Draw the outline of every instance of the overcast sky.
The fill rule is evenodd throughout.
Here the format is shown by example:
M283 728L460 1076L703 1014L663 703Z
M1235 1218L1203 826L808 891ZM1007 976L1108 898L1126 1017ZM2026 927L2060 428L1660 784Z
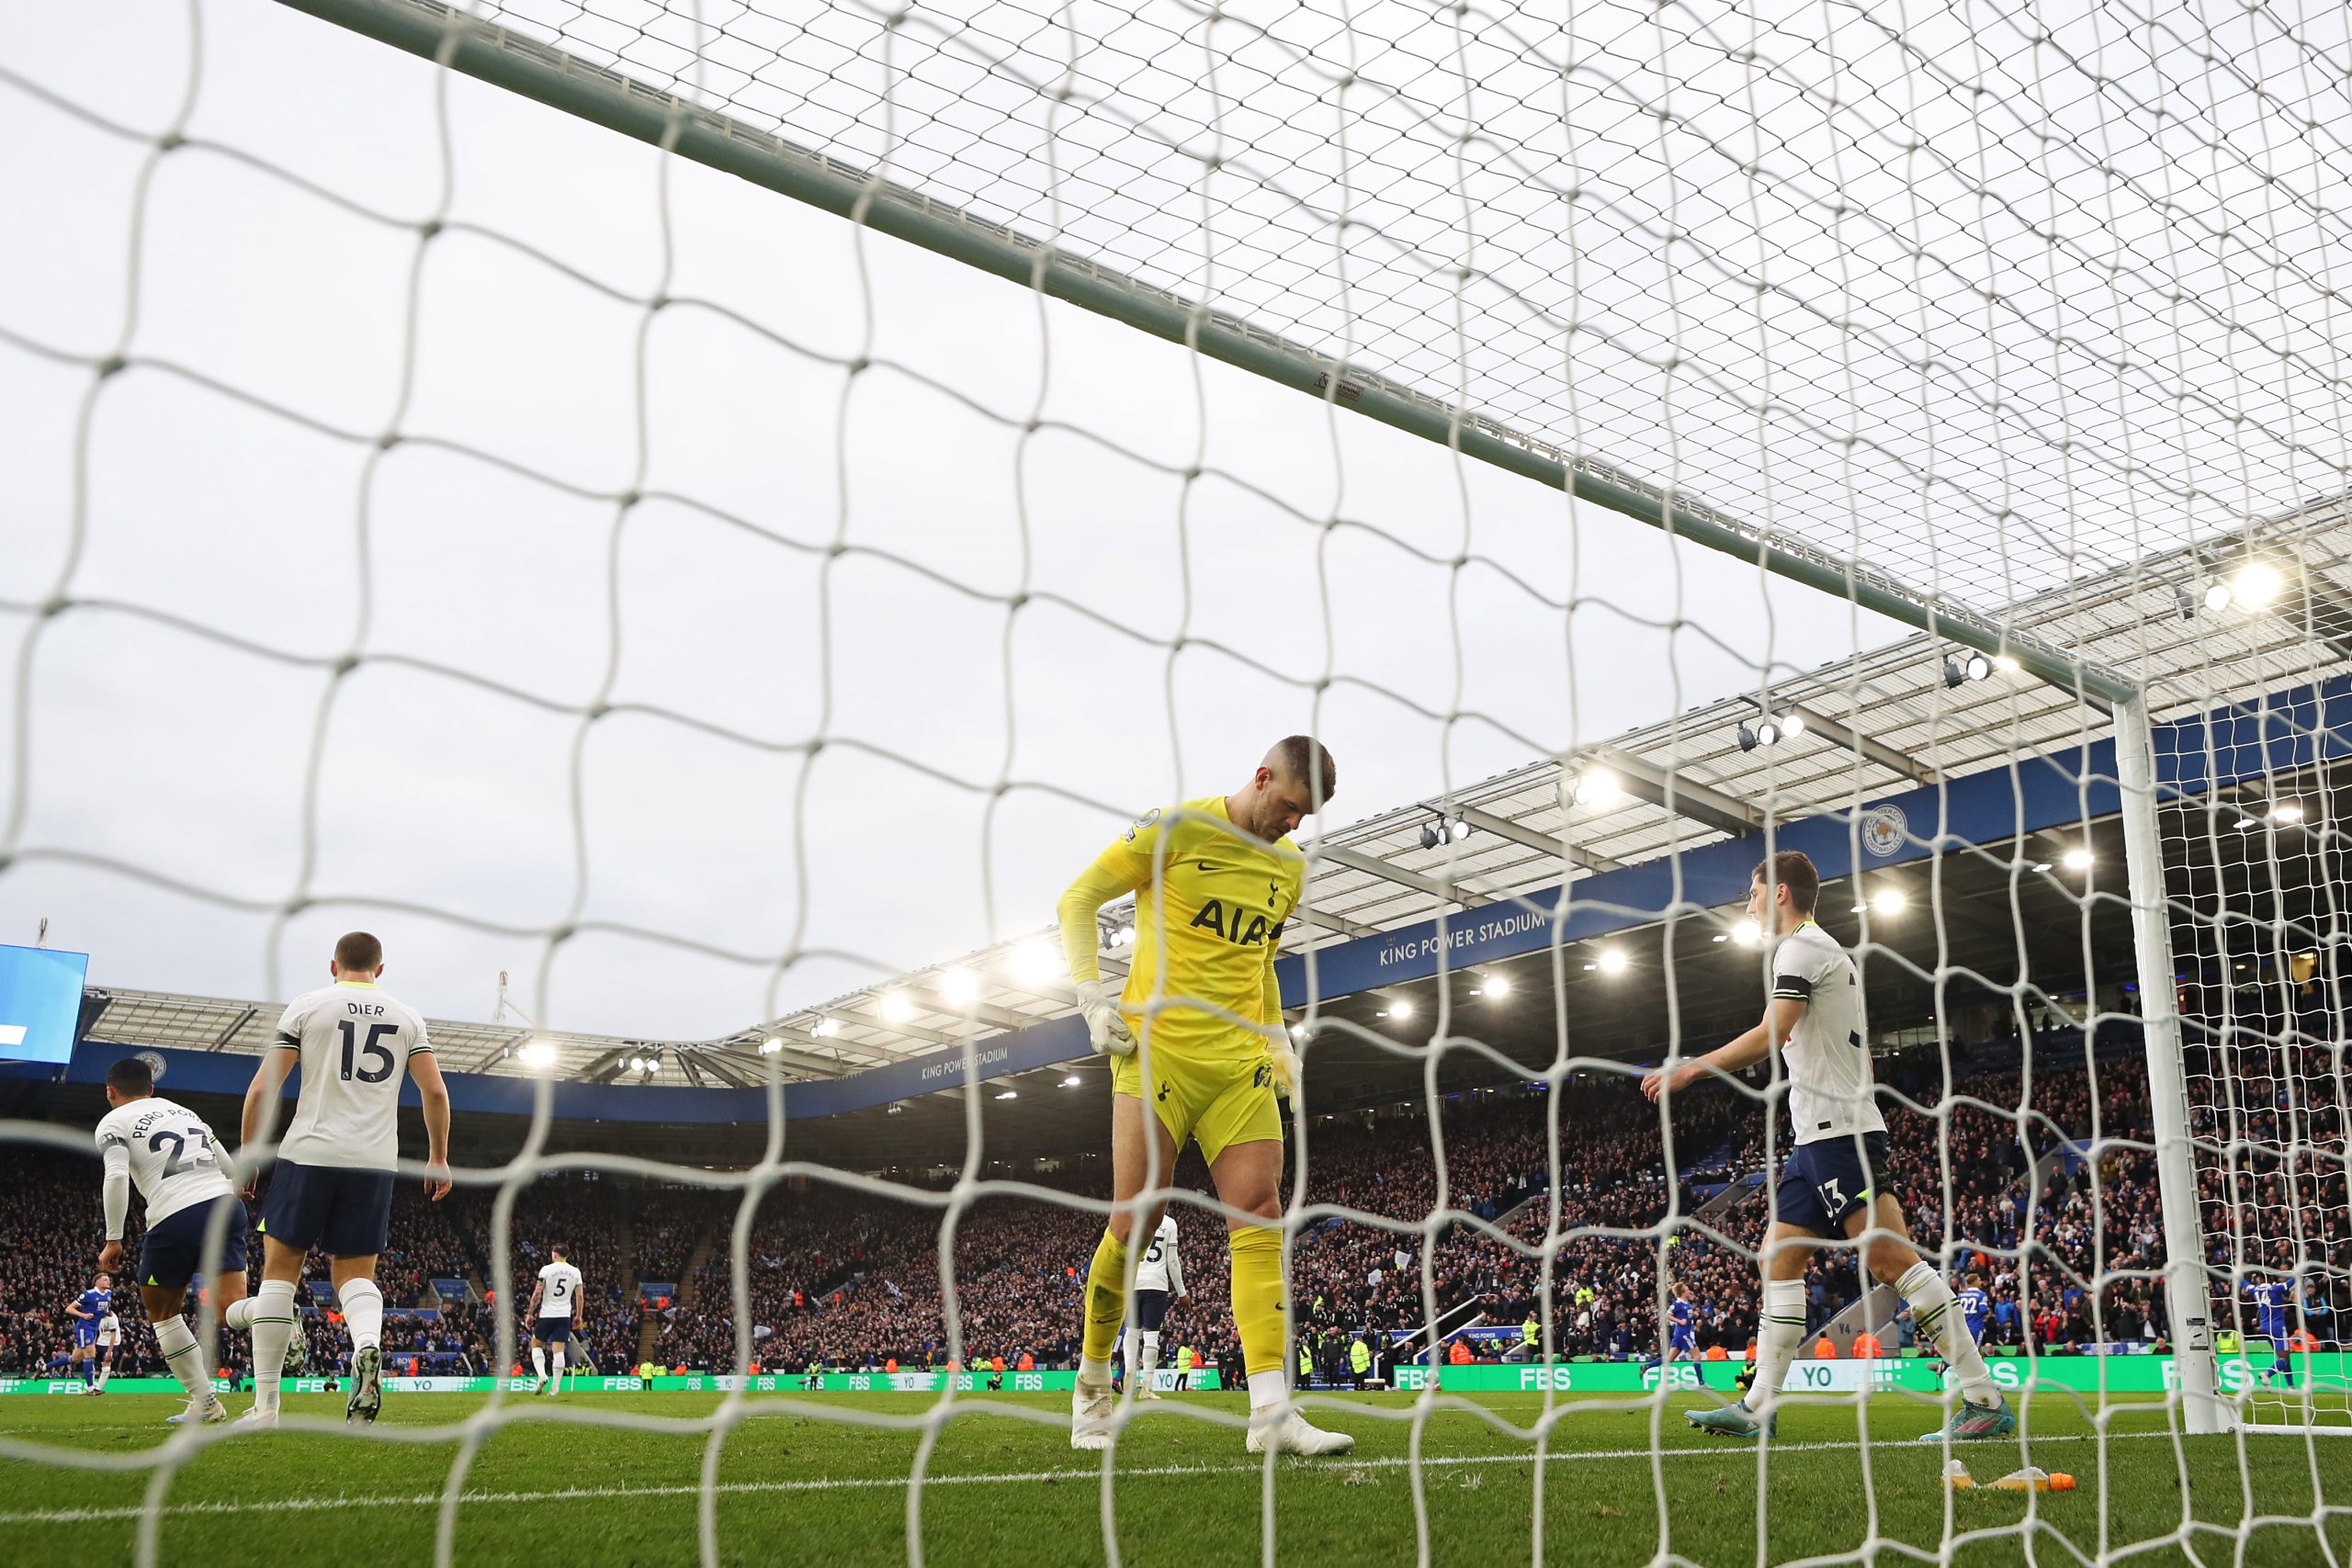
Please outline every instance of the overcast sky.
M502 968L549 1027L690 1040L729 1031L884 976L1046 925L1058 889L1133 812L1238 785L1273 737L1314 727L1338 754L1342 822L1614 732L1894 637L1896 628L1414 439L900 244L719 175L655 151L261 0L208 0L188 134L243 154L114 137L0 82L0 203L17 239L0 250L0 329L71 356L122 350L139 364L111 379L0 341L0 602L76 601L49 622L0 608L6 761L25 779L18 860L0 871L0 939L88 950L94 983L243 997L280 995L322 977L334 936L362 923L386 939L391 987L435 1016L486 1018ZM192 80L187 5L18 6L0 62L48 92L150 137L172 124ZM748 959L610 933L546 941L575 911ZM85 527L72 562L77 433L87 435ZM415 222L440 209L450 226L421 249ZM1020 433L1041 396L1044 417L1083 429ZM297 891L335 903L274 919ZM687 498L617 508L629 488ZM57 854L136 865L154 883Z

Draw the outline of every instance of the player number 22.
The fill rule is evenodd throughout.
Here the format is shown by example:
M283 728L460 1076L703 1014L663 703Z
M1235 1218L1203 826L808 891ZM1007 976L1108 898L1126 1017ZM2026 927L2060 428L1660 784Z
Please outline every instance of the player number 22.
M356 1079L368 1084L380 1083L391 1076L396 1061L391 1051L380 1043L383 1037L397 1032L397 1025L387 1023L370 1024L364 1044L357 1041L356 1022L346 1020L338 1023L342 1043L340 1077L344 1080ZM362 1066L355 1074L355 1052L373 1063L380 1058L380 1066Z

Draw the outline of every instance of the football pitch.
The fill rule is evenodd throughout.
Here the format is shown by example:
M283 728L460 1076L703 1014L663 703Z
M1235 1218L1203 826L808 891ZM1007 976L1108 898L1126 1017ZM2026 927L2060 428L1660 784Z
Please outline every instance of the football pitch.
M1240 1395L1194 1394L1145 1406L1120 1439L1111 1470L1067 1447L1064 1395L962 1397L926 1455L918 1508L909 1506L921 1431L874 1424L933 1408L931 1395L756 1396L741 1403L712 1472L719 1559L731 1563L875 1564L906 1562L910 1519L933 1565L1104 1562L1106 1518L1129 1565L1259 1562L1266 1470L1243 1453L1240 1431L1198 1416L1241 1410ZM2352 1442L2270 1437L2167 1439L2160 1404L2110 1404L2102 1445L2088 1410L2072 1397L2045 1393L2023 1407L2030 1461L2079 1479L2071 1495L1947 1491L1941 1450L1910 1441L1936 1423L1931 1406L1901 1394L1871 1400L1867 1446L1853 1403L1785 1410L1761 1510L1767 1561L1863 1555L1875 1538L1886 1561L1934 1556L1948 1538L1959 1564L2088 1561L2146 1542L2132 1563L2341 1563L2352 1551L2352 1517L2312 1523L2320 1485L2340 1492ZM1280 1460L1272 1477L1276 1560L1351 1567L1418 1561L1422 1524L1431 1562L1487 1564L1530 1561L1541 1506L1544 1561L1561 1563L1758 1562L1758 1454L1690 1431L1680 1415L1702 1396L1636 1401L1557 1398L1542 1473L1524 1431L1544 1416L1540 1394L1481 1395L1413 1423L1411 1395L1345 1397L1315 1416L1360 1438L1345 1460ZM366 1437L345 1432L339 1397L288 1395L288 1415L321 1425L237 1436L213 1427L160 1496L158 1562L429 1563L473 1395L387 1395L384 1420ZM507 1402L515 1417L484 1435L466 1466L453 1531L457 1562L695 1563L702 1483L718 1396L600 1394ZM15 1398L0 1407L0 1559L18 1564L131 1562L152 1472L141 1466L175 1398ZM2015 1438L1959 1449L1981 1483L2026 1462ZM67 1469L32 1456L64 1450L104 1469Z

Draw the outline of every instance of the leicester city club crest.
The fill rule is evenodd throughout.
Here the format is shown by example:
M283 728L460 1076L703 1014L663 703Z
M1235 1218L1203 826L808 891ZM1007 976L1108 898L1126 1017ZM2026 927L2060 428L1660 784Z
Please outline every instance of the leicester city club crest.
M1893 805L1882 805L1864 810L1860 819L1860 836L1862 848L1871 856L1881 859L1892 858L1903 848L1907 835L1907 819L1900 807Z

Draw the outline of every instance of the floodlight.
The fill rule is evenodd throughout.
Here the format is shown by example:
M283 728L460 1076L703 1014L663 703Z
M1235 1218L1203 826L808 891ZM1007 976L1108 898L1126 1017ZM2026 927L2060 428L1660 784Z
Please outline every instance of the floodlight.
M2250 611L2257 612L2266 608L2276 600L2285 586L2285 580L2278 569L2264 561L2256 560L2241 568L2232 580L2230 586L2234 602Z

